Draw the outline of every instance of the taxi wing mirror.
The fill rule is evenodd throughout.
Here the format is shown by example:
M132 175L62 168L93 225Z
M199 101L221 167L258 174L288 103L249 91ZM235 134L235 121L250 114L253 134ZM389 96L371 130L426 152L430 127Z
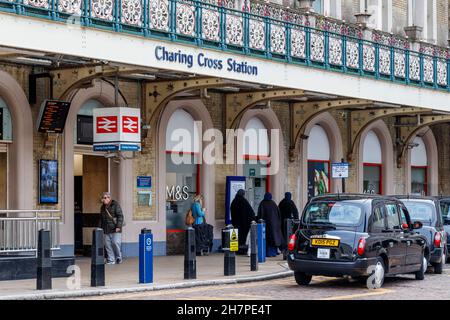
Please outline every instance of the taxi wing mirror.
M416 229L421 229L423 226L422 222L418 221L416 221L413 223L413 227L411 228Z

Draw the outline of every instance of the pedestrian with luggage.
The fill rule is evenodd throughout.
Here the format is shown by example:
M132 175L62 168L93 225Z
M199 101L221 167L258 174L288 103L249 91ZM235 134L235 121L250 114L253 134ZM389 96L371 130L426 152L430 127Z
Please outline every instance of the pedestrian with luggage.
M192 215L194 219L193 228L195 229L196 251L197 255L209 254L211 252L213 244L213 226L206 223L206 217L207 209L203 207L203 195L196 195L193 200L192 206L191 207Z
M102 196L102 205L100 209L101 215L101 227L104 232L104 238L105 248L107 255L107 264L119 264L122 262L121 241L121 234L124 221L122 210L118 202L112 199L110 192L104 192Z
M193 218L194 216L195 222L194 220L194 225L198 225L203 223L207 219L205 218L206 212L206 208L203 208L203 196L199 194L200 195L196 195L193 199L193 203L191 207Z

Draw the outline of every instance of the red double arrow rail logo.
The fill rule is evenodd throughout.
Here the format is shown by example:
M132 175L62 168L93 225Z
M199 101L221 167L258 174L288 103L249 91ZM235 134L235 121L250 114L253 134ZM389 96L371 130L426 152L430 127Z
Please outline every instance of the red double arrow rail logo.
M138 124L139 119L138 117L124 116L122 118L122 132L127 133L136 133L140 132L137 130L139 129Z
M118 130L118 121L117 116L104 116L102 117L98 117L96 120L96 132L99 133L116 133Z

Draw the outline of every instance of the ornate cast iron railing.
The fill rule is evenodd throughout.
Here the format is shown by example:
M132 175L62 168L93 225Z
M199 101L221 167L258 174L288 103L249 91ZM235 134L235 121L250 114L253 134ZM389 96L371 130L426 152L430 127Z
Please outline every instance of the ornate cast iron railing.
M411 44L405 39L373 31L364 31L355 26L319 16L259 2L225 0L198 1L194 0L0 0L0 11L14 12L18 14L44 18L59 21L78 19L83 26L107 29L115 31L185 43L269 59L351 74L441 90L450 91L450 54L448 49L423 44L415 51L411 49Z

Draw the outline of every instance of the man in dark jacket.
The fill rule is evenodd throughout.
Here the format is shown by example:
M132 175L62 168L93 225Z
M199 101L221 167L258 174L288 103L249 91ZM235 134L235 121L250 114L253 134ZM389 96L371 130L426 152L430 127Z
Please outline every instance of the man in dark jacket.
M100 209L101 215L101 227L104 231L104 237L105 249L107 253L107 264L113 264L118 263L119 265L122 261L121 244L121 235L124 217L123 216L122 210L118 202L111 199L110 193L104 191L102 198L102 205Z
M286 219L298 219L299 217L299 213L297 208L293 200L292 199L292 195L289 191L285 193L285 197L279 204L279 208L281 216L282 228L282 233L285 241L283 243L282 248L285 249L287 248L287 244L286 223Z
M283 243L283 238L281 224L281 218L278 206L272 199L272 195L270 193L266 193L263 200L260 204L258 210L258 220L261 219L265 220L266 226L266 257L274 257L278 255L278 249Z
M245 197L245 191L241 188L237 193L231 204L230 208L232 225L239 230L239 249L238 253L245 254L247 250L246 245L246 239L250 228L251 222L256 219L253 209L250 204Z

